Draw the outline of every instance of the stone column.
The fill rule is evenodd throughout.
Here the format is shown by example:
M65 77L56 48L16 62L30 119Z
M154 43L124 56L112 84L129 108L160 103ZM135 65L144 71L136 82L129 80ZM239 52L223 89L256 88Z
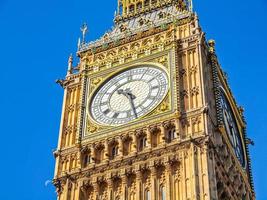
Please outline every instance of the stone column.
M127 194L127 178L126 174L122 174L124 175L121 175L122 185L122 200L127 200L128 197L126 196Z
M91 153L91 163L94 164L95 164L96 155L95 154L95 147L93 146L92 145L90 149Z
M80 180L77 184L77 186L75 190L74 200L75 199L80 200L81 198L81 187L82 183Z
M197 161L195 152L196 154L197 152L197 147L194 146L194 144L191 144L191 151L189 155L191 156L188 158L192 161L190 162L192 167L191 168L191 174L192 180L191 178L192 184L192 198L195 199L197 198L197 190L196 186L198 175L198 173L196 171L197 166L198 168L197 163L198 165Z
M138 139L138 138L136 134L133 135L132 149L133 151L130 153L136 154L137 153L138 145L138 141L137 143Z
M157 191L156 187L157 175L157 170L155 166L151 166L150 168L151 172L151 200L155 200L156 199Z
M70 200L71 200L75 199L75 195L77 184L75 183L71 183L71 196Z
M165 129L163 124L161 124L160 129L160 145L165 145L166 141L165 143L166 140Z
M122 137L119 137L118 140L119 153L118 156L121 157L123 156L123 142Z
M113 192L113 183L112 178L110 173L107 178L107 192L108 198L109 200L113 200L114 199Z
M95 177L92 184L93 186L93 190L94 190L93 194L93 198L94 200L98 200L98 196L99 192L98 189L99 189L97 181L97 178Z
M166 200L171 200L172 198L172 193L171 189L174 187L172 187L171 176L171 172L172 168L170 164L168 163L166 163L165 166L166 183Z
M70 181L71 180L67 179L65 187L64 195L64 197L65 195L64 200L67 200L69 195L69 193Z
M139 169L137 172L136 170L136 200L141 200L142 196L141 194L142 190L142 184L141 186L142 182L142 173Z
M106 140L104 144L104 160L106 163L109 159L109 149L108 140Z
M152 134L149 129L150 128L147 128L146 132L148 147L147 147L150 151L152 147Z
M175 129L177 136L177 140L180 140L181 139L180 132L180 128L179 119L175 119L174 126L175 124Z

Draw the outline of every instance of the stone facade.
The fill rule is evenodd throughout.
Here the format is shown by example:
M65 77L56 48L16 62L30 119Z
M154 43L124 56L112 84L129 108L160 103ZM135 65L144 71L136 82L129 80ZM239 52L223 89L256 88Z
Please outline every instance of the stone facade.
M83 42L79 43L78 55L81 61L74 67L70 56L68 72L66 78L58 81L64 89L64 99L59 137L58 148L54 153L56 161L54 184L57 190L58 200L193 200L211 200L222 199L244 200L255 199L251 174L249 153L247 148L246 125L242 110L237 105L229 87L225 76L217 60L214 41L206 42L205 35L202 31L196 14L192 12L192 2L181 0L141 0L133 1L119 0L117 13L113 29L98 40L90 43ZM169 92L163 101L147 115L126 125L116 126L104 126L95 122L90 115L89 108L90 102L95 91L111 76L121 71L136 65L140 65L149 63L164 69L168 73L170 81ZM241 164L230 141L223 119L219 87L223 87L235 118L245 161L245 166Z

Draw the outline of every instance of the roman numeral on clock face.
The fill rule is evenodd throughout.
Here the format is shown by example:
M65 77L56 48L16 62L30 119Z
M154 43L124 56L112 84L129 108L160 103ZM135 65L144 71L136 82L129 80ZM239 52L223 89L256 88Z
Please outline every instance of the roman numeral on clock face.
M112 118L114 118L114 119L118 117L119 115L119 113L115 113Z
M157 86L154 86L150 89L154 90L159 88L158 84Z
M108 102L102 102L101 101L100 106L107 106L108 104Z
M110 114L110 109L108 109L103 112L106 116L109 112Z

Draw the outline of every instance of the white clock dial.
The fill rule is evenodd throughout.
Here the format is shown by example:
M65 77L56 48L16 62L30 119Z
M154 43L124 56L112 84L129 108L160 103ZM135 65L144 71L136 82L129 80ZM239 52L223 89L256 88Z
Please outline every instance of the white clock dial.
M94 95L90 104L90 112L93 119L97 122L101 124L108 125L121 125L130 122L143 116L147 114L151 111L163 100L166 95L168 91L168 80L166 72L159 68L151 65L147 65L143 66L140 66L121 72L105 82L97 91Z

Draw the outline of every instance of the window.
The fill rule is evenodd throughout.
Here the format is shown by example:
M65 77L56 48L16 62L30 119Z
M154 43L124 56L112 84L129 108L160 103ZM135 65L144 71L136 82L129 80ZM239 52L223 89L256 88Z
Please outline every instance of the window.
M91 163L91 156L87 154L86 156L85 154L84 161L84 165L85 167L89 164Z
M113 159L118 155L119 150L118 146L114 146L112 149L111 156L112 160Z
M144 137L140 139L139 145L139 149L140 151L144 150L147 146L147 139L148 138Z
M165 187L164 186L160 186L160 200L166 200L166 194Z
M151 200L151 194L149 190L146 190L145 193L145 200Z
M137 10L138 12L142 11L142 3L138 3L137 6Z
M175 139L177 138L177 134L175 128L173 128L169 130L168 133L168 142L170 142Z
M129 8L129 13L133 13L134 11L134 5L131 5Z

